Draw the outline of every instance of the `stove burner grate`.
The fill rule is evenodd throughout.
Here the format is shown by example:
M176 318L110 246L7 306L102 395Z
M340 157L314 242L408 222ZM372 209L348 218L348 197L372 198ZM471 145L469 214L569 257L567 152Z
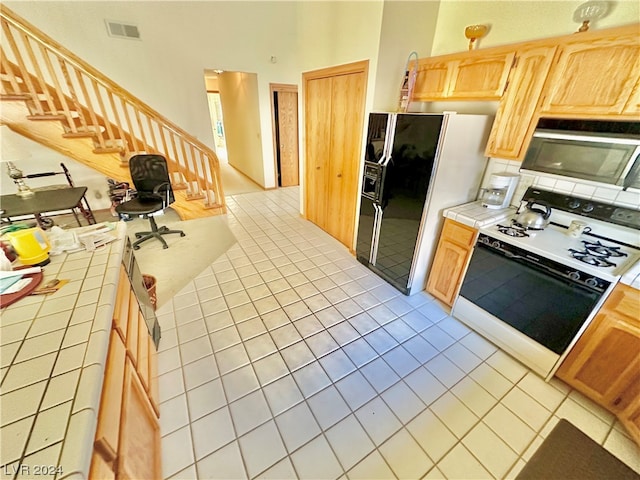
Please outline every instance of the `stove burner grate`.
M608 256L605 256L592 253L587 250L581 251L573 249L569 249L573 258L584 263L594 266L599 267L613 267L616 265L614 263L608 260Z
M599 241L594 242L583 240L582 242L586 251L594 255L601 256L606 258L611 257L623 257L628 256L628 254L620 251L621 247L617 246L610 246L604 245Z
M497 226L499 232L507 235L513 237L529 237L529 233L526 233L525 228L521 226L514 222L513 222L511 226L507 226L499 224Z

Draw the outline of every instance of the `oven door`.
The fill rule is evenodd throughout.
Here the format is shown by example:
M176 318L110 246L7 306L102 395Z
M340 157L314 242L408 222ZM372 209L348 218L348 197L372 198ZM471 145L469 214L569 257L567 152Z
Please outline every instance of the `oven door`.
M535 256L512 245L509 252L478 242L472 255L453 314L545 377L587 321L609 285L608 282L602 282L595 289L570 279L567 267Z

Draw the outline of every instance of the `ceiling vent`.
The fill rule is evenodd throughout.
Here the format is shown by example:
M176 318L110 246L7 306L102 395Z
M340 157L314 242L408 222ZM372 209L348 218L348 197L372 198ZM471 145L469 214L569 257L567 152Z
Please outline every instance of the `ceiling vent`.
M106 20L107 28L109 35L113 37L133 39L140 40L140 33L138 28L136 25L126 24L114 21Z

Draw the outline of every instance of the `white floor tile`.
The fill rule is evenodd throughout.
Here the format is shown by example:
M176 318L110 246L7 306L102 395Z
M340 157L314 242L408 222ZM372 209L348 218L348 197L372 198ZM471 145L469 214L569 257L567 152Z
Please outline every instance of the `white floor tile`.
M226 399L223 392L221 380L218 378L209 382L187 391L188 411L192 421L197 419L227 404Z
M320 357L320 362L325 371L333 382L335 382L356 370L356 366L351 361L347 355L341 350L337 350L333 352L321 358Z
M190 432L189 427L184 427L162 438L162 471L165 478L169 477L182 470L188 466L194 463L194 457Z
M466 406L451 393L447 392L437 400L429 407L448 428L460 439L477 423L478 419Z
M296 480L297 475L289 458L285 458L269 469L255 478L262 480Z
M499 399L503 398L509 390L513 388L513 383L489 365L483 363L468 375L473 379L492 395L494 398Z
M198 460L220 448L236 438L231 416L228 408L224 407L191 423L190 427L195 457Z
M513 449L518 453L524 452L535 437L537 433L522 420L504 406L499 404L484 417L483 421L509 445Z
M161 435L163 436L189 424L189 416L187 406L186 395L182 394L167 401L161 404L160 405L160 421Z
M331 381L318 362L316 361L292 373L295 379L295 380L303 394L307 398L331 384Z
M399 376L404 377L419 367L420 367L420 363L402 346L398 346L383 355L382 357L387 363Z
M448 479L490 479L494 478L482 465L462 444L457 444L438 464L438 468Z
M209 337L205 335L194 340L180 345L180 353L183 366L204 357L212 355L213 351L211 345Z
M246 352L245 345L241 343L216 352L215 357L220 374L223 375L227 373L249 364L249 357Z
M300 390L291 376L286 376L264 387L263 391L271 409L272 415L277 415L290 408L303 400L304 398Z
M499 402L493 397L477 383L469 377L465 377L451 389L451 392L469 408L476 416L481 417L485 415L488 412Z
M311 411L306 403L300 403L279 415L275 419L277 425L287 450L291 453L321 433L321 431Z
M308 403L322 429L326 430L351 413L349 407L345 402L338 391L333 385L308 398Z
M397 477L403 479L416 478L420 478L430 470L433 465L433 463L417 443L405 429L402 429L381 446L379 450Z
M299 342L279 350L290 371L294 371L299 369L315 360L314 355L305 342Z
M508 408L517 415L536 431L540 430L553 414L520 389L516 387L509 392L502 400L501 404Z
M284 458L287 454L277 429L274 420L270 421L243 436L239 438L240 447L249 476L253 477L272 466Z
M434 357L439 353L432 345L419 335L418 335L403 343L404 348L412 354L422 365Z
M570 398L566 398L554 414L559 418L565 418L590 437L601 445L603 443L610 428L613 423L608 424L595 414L587 410L582 406Z
M499 437L494 433L483 423L480 423L463 438L462 442L465 446L482 464L491 474L497 478L503 478L506 474L514 465L518 459L518 455Z
M355 412L358 419L376 445L380 445L401 428L402 424L385 403L378 397L376 397Z
M280 353L274 353L252 363L261 385L266 385L290 373Z
M259 390L231 403L229 408L237 434L240 436L265 422L271 418L271 413L261 390Z
M406 423L417 415L427 407L411 390L404 382L398 382L380 395L385 402L402 422Z
M447 391L446 387L434 376L425 368L421 367L410 374L405 378L405 383L415 392L425 405L429 406L438 398Z
M433 325L425 330L420 335L435 348L440 352L441 352L455 343L455 340L437 325Z
M374 450L375 447L359 423L354 415L350 415L335 425L325 432L326 437L344 469L348 470Z
M350 480L386 480L394 478L394 474L378 451L374 451L365 458L348 472L347 475Z
M291 459L300 479L319 479L338 478L343 472L343 470L324 436L319 436L292 454Z
M222 377L222 381L224 389L226 393L227 400L231 402L251 392L259 387L258 381L251 366L248 365L223 376Z
M377 357L378 355L363 338L358 338L358 339L344 346L343 349L350 359L357 367L361 367Z
M376 394L363 375L358 371L357 371L338 381L335 385L338 389L345 400L352 410L355 410L373 398Z
M507 354L500 350L498 350L486 360L487 363L499 372L513 383L516 383L522 379L528 372L527 368Z
M437 462L459 441L455 436L437 417L430 409L425 410L414 419L407 424L407 429L412 435L418 443L433 461Z
M233 442L225 447L198 461L196 465L198 476L197 478L201 478L221 480L240 479L248 478L243 466L240 450L238 446L238 442ZM181 477L184 479L189 477Z
M400 380L400 378L382 358L377 358L360 369L362 373L379 394Z
M433 375L437 377L439 381L449 388L453 387L457 383L465 376L465 372L459 368L445 356L440 354L435 357L425 364L425 366Z

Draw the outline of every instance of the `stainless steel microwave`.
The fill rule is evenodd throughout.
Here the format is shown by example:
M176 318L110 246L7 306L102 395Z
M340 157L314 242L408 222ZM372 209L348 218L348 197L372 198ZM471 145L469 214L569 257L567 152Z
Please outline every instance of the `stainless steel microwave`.
M629 135L601 134L590 132L547 130L538 128L534 133L531 143L521 167L522 172L539 172L584 180L618 186L625 190L630 187L640 188L640 137Z

